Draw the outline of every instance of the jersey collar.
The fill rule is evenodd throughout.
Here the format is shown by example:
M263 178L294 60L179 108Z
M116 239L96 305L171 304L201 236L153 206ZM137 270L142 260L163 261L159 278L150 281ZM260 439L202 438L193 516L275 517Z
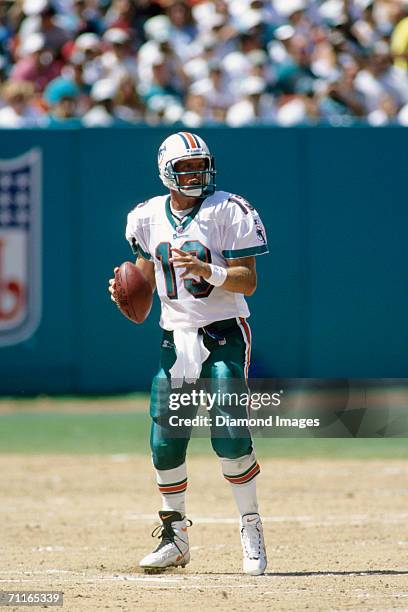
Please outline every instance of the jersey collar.
M191 212L187 215L185 215L181 221L177 223L171 211L170 204L170 194L166 199L165 206L167 219L175 230L181 227L184 231L187 228L199 211L201 207L204 200L199 204L195 206Z

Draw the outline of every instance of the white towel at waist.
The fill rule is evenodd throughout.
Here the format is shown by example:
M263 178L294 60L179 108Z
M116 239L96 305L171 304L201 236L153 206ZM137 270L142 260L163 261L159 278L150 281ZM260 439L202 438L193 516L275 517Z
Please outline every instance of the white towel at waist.
M174 364L170 370L172 388L181 387L184 382L191 384L196 382L200 375L203 363L208 357L210 352L204 345L203 336L198 334L198 328L186 328L173 330L175 349L177 358Z

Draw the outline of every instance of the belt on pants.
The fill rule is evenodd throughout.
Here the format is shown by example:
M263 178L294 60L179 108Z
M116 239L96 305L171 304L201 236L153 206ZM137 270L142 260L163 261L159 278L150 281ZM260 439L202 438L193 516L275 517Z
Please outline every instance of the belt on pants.
M218 341L223 339L227 336L237 331L239 327L235 318L231 318L225 320L217 321L205 326L198 329L198 333L201 335L208 336L210 339ZM163 336L167 341L173 341L173 332L165 330Z
M199 333L206 335L215 340L221 339L239 329L237 322L235 318L230 318L232 319L228 319L214 322L206 326L199 328Z

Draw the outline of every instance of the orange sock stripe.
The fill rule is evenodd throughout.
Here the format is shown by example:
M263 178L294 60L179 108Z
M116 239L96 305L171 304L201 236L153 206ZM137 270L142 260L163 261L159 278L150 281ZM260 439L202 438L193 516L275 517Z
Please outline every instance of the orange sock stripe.
M187 487L187 481L178 485L158 485L159 491L164 494L171 493L176 493L185 491Z
M256 463L256 464L248 473L244 475L232 476L228 476L224 475L224 476L230 483L235 484L243 484L249 481L258 474L260 473L260 467L258 463Z
M258 464L256 459L250 466L248 469L238 474L223 474L228 478L240 478L245 476L250 472L252 471L254 467Z

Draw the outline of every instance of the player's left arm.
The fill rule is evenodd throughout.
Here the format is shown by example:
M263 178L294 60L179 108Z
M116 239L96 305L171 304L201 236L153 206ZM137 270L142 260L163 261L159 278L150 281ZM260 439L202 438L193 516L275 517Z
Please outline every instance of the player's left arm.
M255 292L257 285L256 260L254 256L235 259L231 259L227 260L228 269L227 270L227 277L222 287L224 289L233 292L241 293L247 296L251 295Z
M239 293L249 296L255 292L257 284L256 265L254 256L240 258L227 260L226 278L221 287L228 291ZM207 280L212 274L212 270L209 264L198 259L196 256L173 247L171 261L175 268L185 268L184 272L180 275L181 280L192 275L199 276Z

